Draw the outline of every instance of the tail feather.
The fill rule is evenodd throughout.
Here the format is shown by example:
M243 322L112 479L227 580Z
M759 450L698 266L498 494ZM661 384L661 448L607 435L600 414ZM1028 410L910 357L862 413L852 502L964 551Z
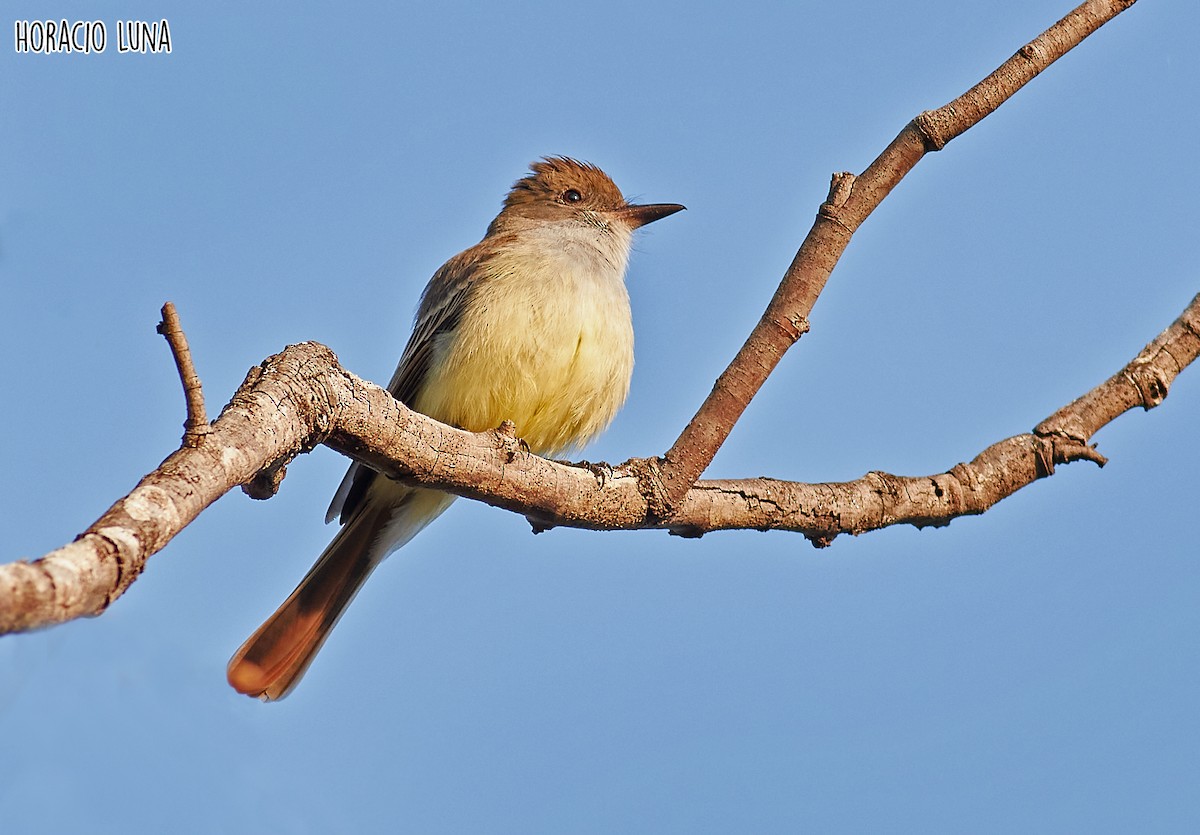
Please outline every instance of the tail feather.
M279 608L242 646L230 660L227 670L228 681L238 692L267 700L277 700L287 695L300 680L344 611L380 560L371 547L386 520L385 510L367 507L342 528L295 590Z
M268 701L281 699L294 689L345 610L372 571L388 554L402 546L453 502L454 496L435 491L408 488L381 477L294 591L279 608L234 654L227 668L227 680L238 692Z

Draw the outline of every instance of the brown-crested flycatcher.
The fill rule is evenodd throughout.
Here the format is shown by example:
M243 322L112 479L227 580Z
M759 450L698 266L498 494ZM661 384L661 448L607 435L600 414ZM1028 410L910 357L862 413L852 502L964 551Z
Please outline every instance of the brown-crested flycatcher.
M685 208L677 204L628 204L612 180L597 167L568 158L551 157L532 164L530 174L515 183L481 242L452 258L434 274L422 295L413 331L388 389L399 401L439 421L478 433L510 420L533 453L549 457L580 447L608 426L627 396L633 364L633 336L629 300L624 281L633 230ZM237 691L267 700L281 699L294 688L350 601L374 568L448 507L454 495L405 486L354 462L333 498L326 521L339 517L343 526L293 593L232 657L227 679Z

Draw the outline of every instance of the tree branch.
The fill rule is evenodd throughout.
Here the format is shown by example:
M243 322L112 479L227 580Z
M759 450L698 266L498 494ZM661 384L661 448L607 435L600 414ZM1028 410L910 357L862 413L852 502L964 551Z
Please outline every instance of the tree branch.
M1039 73L1136 0L1087 0L1019 51L969 91L939 109L918 114L858 178L846 172L835 175L829 195L761 319L678 439L661 459L646 459L640 471L656 517L667 519L717 454L740 416L787 351L809 328L809 315L826 282L857 229L926 152L935 151L982 120Z
M314 342L291 346L253 369L215 423L203 446L178 449L75 541L37 560L0 566L0 633L25 630L101 612L134 581L148 560L219 496L323 443L406 483L441 489L530 516L540 528L559 525L600 530L657 528L688 536L729 529L786 530L800 532L817 545L826 545L842 532L856 534L896 524L944 525L957 516L978 514L1025 485L1053 473L1056 464L1082 459L1104 462L1087 443L1098 429L1134 406L1151 408L1162 402L1174 377L1200 354L1200 294L1175 321L1118 373L1042 422L1033 432L994 443L970 462L933 476L905 477L876 472L847 483L807 484L767 479L701 481L687 492L678 512L668 521L654 517L632 461L603 472L532 456L506 427L483 433L465 433L410 410L384 390L341 368L331 350Z

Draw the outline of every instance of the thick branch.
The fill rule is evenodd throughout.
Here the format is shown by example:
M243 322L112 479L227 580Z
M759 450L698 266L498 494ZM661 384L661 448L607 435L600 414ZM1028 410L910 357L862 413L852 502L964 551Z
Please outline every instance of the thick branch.
M940 150L945 144L982 120L1039 73L1112 18L1132 5L1135 0L1087 0L1001 65L998 69L957 99L934 111L923 112L911 122L858 178L846 173L835 175L830 194L761 319L687 427L660 461L646 461L641 475L654 499L652 509L657 517L668 518L710 463L749 403L786 352L808 329L808 317L826 282L856 230L927 151Z
M1100 460L1087 443L1098 429L1128 409L1160 404L1176 375L1200 354L1200 294L1180 317L1120 372L1041 423L1032 434L1015 436L990 446L971 462L934 476L902 477L877 472L843 484L805 484L765 479L702 481L689 490L677 513L668 521L655 518L632 461L604 472L546 460L528 453L509 430L469 434L409 410L382 389L344 370L330 350L313 342L290 347L252 370L201 446L180 448L74 542L35 561L0 565L0 632L21 631L100 612L138 577L147 560L218 497L322 443L351 455L398 479L471 497L530 516L539 527L559 525L596 529L665 528L686 536L733 528L797 530L820 546L842 533L858 533L896 524L943 525L956 516L979 513L1032 481L1052 473L1055 464L1081 459Z

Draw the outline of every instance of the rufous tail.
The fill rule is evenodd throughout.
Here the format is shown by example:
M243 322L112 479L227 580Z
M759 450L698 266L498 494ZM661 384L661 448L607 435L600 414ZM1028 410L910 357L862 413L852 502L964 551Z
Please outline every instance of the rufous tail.
M268 701L283 698L296 686L346 608L383 555L374 555L372 545L387 520L386 509L369 507L349 521L339 532L295 590L279 608L233 655L227 669L227 680L238 692Z

